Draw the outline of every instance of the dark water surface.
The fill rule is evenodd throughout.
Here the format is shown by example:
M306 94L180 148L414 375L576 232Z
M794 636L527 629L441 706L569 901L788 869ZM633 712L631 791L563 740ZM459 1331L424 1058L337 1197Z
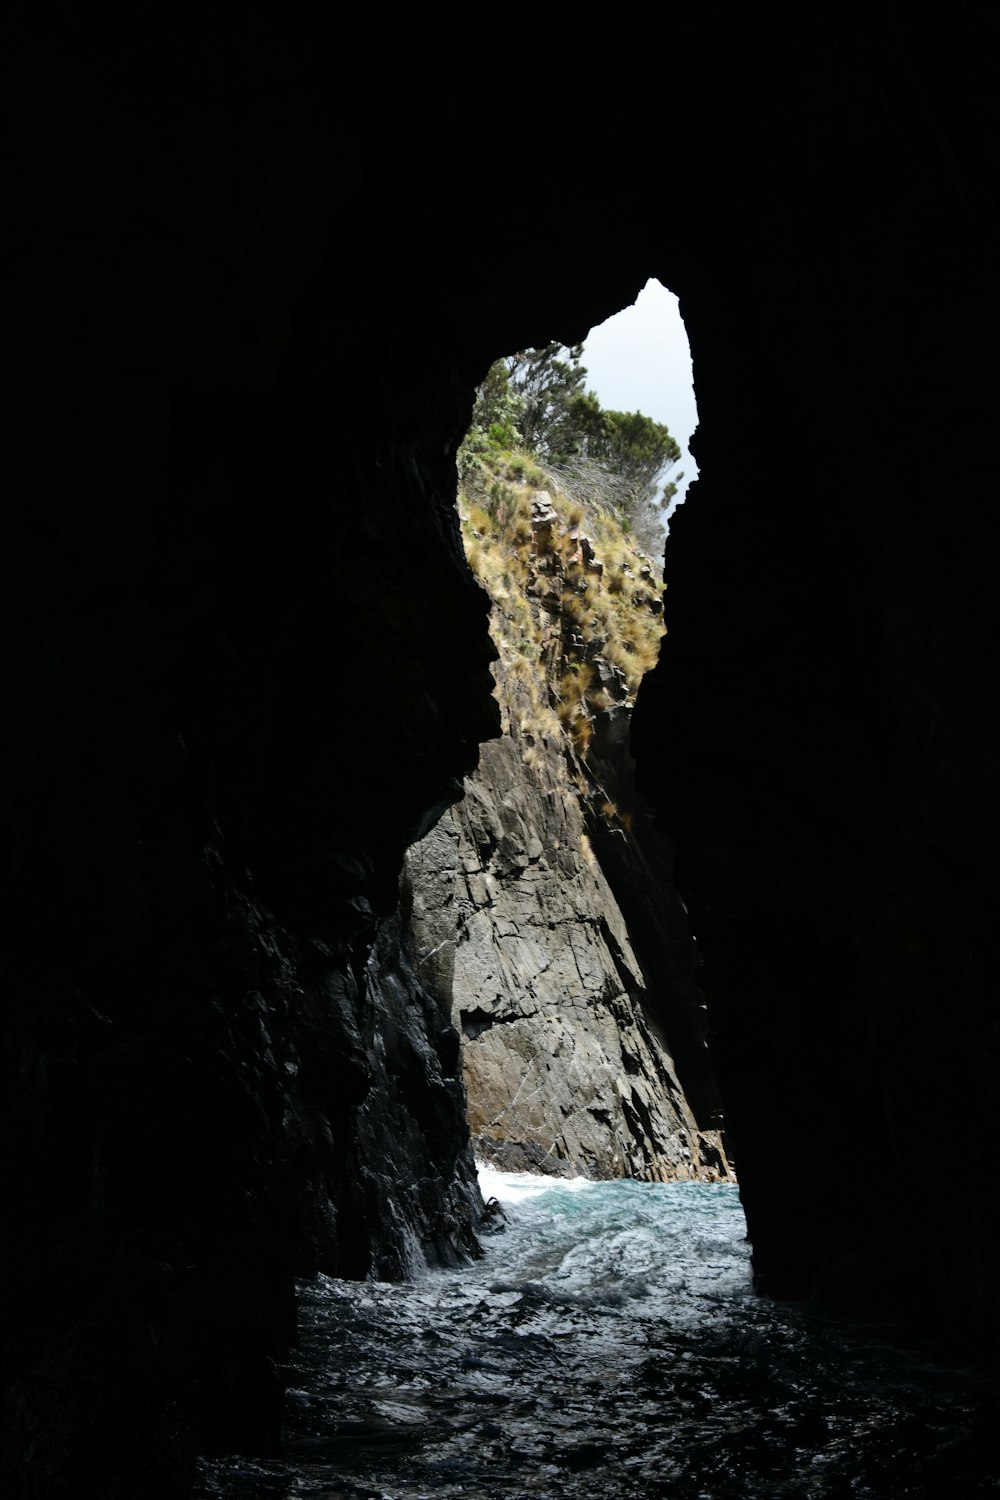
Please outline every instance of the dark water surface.
M886 1330L847 1327L752 1293L744 1222L735 1187L697 1184L578 1183L487 1172L483 1193L503 1198L509 1227L488 1240L485 1261L460 1270L425 1272L403 1285L326 1280L302 1285L302 1340L291 1365L286 1457L282 1461L207 1460L200 1470L199 1500L289 1500L299 1496L384 1500L516 1500L550 1496L560 1500L729 1500L772 1500L961 1500L1000 1495L1000 1385L994 1375L894 1343Z

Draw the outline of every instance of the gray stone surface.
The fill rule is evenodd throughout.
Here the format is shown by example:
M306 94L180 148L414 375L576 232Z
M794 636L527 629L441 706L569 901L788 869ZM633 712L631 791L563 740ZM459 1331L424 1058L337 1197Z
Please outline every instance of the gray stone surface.
M581 801L567 779L559 745L526 763L517 741L507 736L483 747L480 768L466 783L466 796L408 856L407 879L421 981L448 1007L463 1039L463 1067L473 1141L478 1157L508 1169L654 1180L715 1179L729 1172L717 1131L701 1131L681 1087L621 912L589 840Z

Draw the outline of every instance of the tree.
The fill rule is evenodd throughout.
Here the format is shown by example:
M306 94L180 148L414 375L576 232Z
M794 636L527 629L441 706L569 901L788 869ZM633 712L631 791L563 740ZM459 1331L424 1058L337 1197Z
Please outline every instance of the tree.
M523 441L521 428L523 403L520 395L512 386L506 361L500 359L492 365L482 383L477 389L470 431L477 433L504 447L512 447Z
M575 430L571 417L574 400L586 394L584 384L587 371L580 363L584 347L576 345L570 348L557 344L551 344L539 349L530 349L511 356L506 363L510 384L522 401L520 427L524 446L542 457L557 458L575 450L573 446Z
M653 551L662 539L662 512L676 493L677 484L667 479L680 457L680 448L666 426L640 413L603 410L596 394L585 387L586 369L580 364L584 347L550 344L542 348L525 350L494 364L478 392L473 424L501 445L517 442L558 471L583 499L613 507L624 524Z
M593 426L583 437L583 449L587 457L618 477L620 501L629 519L633 519L642 511L662 509L676 492L676 484L665 484L667 476L680 458L680 447L665 426L639 412L603 411L603 423Z

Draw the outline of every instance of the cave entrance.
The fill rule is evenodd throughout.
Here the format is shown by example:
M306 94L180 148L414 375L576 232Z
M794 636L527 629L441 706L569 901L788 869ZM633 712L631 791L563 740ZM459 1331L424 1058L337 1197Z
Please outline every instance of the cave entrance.
M604 408L624 412L640 412L667 426L681 452L669 477L676 490L663 510L665 523L684 500L690 485L697 477L698 467L688 445L698 423L690 344L680 311L679 299L656 279L648 280L634 303L592 329L583 344L583 363L587 371L587 385L594 390Z
M698 956L671 880L671 853L635 783L628 728L642 679L657 664L663 634L665 521L684 495L686 447L696 420L690 353L675 296L649 281L634 305L593 330L583 345L524 351L494 365L479 392L472 428L459 460L459 509L467 557L490 597L503 738L482 746L479 770L466 783L466 797L409 857L420 947L463 1042L463 1066L474 1149L479 1160L499 1169L652 1181L733 1181L704 1034L704 1008L695 980Z

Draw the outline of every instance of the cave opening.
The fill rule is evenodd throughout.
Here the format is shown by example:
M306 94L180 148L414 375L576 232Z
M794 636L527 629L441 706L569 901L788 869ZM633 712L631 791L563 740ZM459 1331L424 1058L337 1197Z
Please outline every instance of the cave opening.
M490 599L502 740L482 745L479 768L465 782L465 797L431 838L436 856L410 851L408 880L415 886L439 877L442 850L450 838L455 869L450 933L418 897L418 945L437 967L447 946L446 1007L460 1035L473 1144L489 1166L647 1180L733 1180L706 1040L705 1005L694 978L700 959L671 879L672 850L635 783L629 723L646 675L657 667L665 635L663 558L668 517L684 497L684 460L697 419L690 350L676 298L651 279L631 304L571 347L552 345L497 360L479 388L469 433L458 454L458 506L466 557Z
M689 446L699 421L690 342L681 312L679 298L653 276L644 285L633 302L591 329L582 343L582 361L587 371L587 381L604 407L620 412L640 412L665 425L678 443L679 452L670 470L662 476L677 485L677 491L668 496L662 514L667 523L698 475L698 464Z
M745 1219L728 1174L717 1087L705 1070L699 959L669 878L673 856L655 842L626 790L621 738L599 720L583 671L568 671L563 628L540 638L527 613L525 573L549 584L552 622L587 593L586 529L553 506L551 466L515 453L497 462L460 510L467 556L493 600L505 738L487 742L465 795L407 855L403 905L412 929L414 969L442 1016L455 1020L468 1059L478 1048L469 1125L485 1160L478 1179L489 1208L478 1229L487 1254L476 1264L422 1272L420 1245L395 1281L320 1278L301 1287L304 1329L281 1482L308 1462L310 1477L332 1483L359 1472L395 1496L423 1493L431 1478L440 1494L517 1492L545 1473L547 1494L634 1494L636 1481L683 1497L729 1489L768 1495L813 1481L817 1494L902 1494L913 1474L939 1476L950 1494L955 1451L972 1495L990 1469L988 1436L962 1425L990 1394L979 1371L949 1371L945 1383L879 1323L867 1328L815 1314L803 1301L752 1295ZM607 1031L629 1040L612 1069L598 1044L574 1028L568 996L585 994L588 974L596 986L579 1008L593 1013L595 994L607 1005ZM651 985L636 950L654 951L669 948L669 966L646 965L670 991L669 1021L642 1000ZM573 534L557 569L537 568L561 522ZM205 1465L205 1495L236 1495L224 1465ZM531 695L532 674L548 660L558 668L556 694ZM416 1114L430 1124L419 1068L406 1094ZM541 785L540 812L519 781L521 761ZM777 1007L766 1022L780 1051L789 1017ZM351 1381L328 1354L346 1334ZM587 617L571 613L569 636L586 648ZM551 1010L539 1002L539 977L558 990ZM668 1126L650 1081L678 1109ZM777 1186L793 1201L801 1185L773 1171ZM643 861L639 876L621 851L637 844ZM319 1412L335 1401L339 1420L333 1434ZM564 588L567 567L578 569L585 589ZM603 651L580 652L580 666L596 667ZM887 1443L901 1478L886 1477Z

